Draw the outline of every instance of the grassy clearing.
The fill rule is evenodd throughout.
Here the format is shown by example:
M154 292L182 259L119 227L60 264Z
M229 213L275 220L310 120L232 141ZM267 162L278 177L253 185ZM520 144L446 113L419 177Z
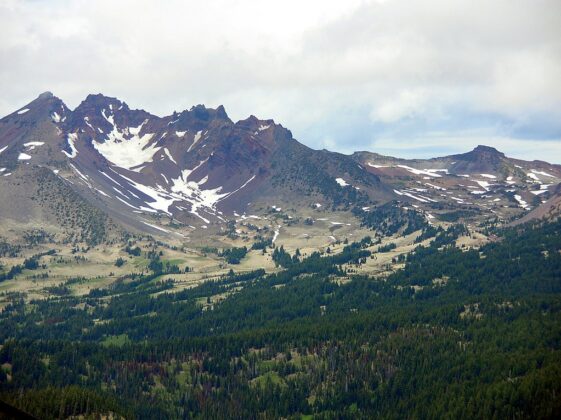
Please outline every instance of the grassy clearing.
M114 335L106 337L101 343L102 345L106 347L113 346L121 347L130 342L130 340L127 334L122 334L120 335Z

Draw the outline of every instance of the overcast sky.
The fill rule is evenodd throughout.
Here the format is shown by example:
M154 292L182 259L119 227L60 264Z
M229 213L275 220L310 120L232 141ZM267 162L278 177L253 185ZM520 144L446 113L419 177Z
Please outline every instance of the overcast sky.
M122 99L130 105L162 116L202 103L213 108L222 103L234 121L254 115L275 120L291 130L296 138L308 146L349 153L358 149L405 157L429 157L465 151L479 144L494 146L511 156L561 163L561 0L426 0L362 0L194 0L0 0L0 115L6 115L49 89L73 109L89 93L102 93Z

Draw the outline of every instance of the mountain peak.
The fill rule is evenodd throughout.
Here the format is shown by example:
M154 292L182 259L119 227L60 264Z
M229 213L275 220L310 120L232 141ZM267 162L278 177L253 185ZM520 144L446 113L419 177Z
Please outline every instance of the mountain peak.
M89 94L85 99L80 105L81 106L85 105L88 106L100 107L107 106L111 106L109 105L120 107L122 106L128 108L128 106L122 101L117 98L107 96L100 93L96 94Z
M179 129L186 129L198 131L199 130L206 130L213 121L223 121L228 123L232 123L222 105L215 109L206 107L205 105L199 104L181 112L180 114L174 113L171 118L178 121L174 121L175 127Z
M197 105L192 107L188 110L187 110L182 113L187 113L191 116L197 119L207 121L213 119L224 119L229 120L228 116L223 105L219 105L216 109L209 108L202 104Z
M55 96L52 92L48 91L41 93L37 98L28 104L28 105L39 104L47 104L59 106L59 105L63 104L63 101L59 98Z
M15 118L18 120L35 121L46 118L58 122L62 120L68 109L62 100L48 91L42 93L32 101L10 114L1 119L3 120Z
M48 91L47 91L40 94L37 99L49 99L54 97L54 94L52 92Z
M471 153L480 153L491 154L495 155L504 156L504 153L503 153L499 151L495 148L490 146L483 145L479 145L471 151L473 152Z

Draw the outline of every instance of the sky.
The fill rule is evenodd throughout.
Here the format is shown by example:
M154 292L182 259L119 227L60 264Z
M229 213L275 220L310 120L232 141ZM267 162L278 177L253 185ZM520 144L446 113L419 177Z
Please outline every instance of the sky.
M561 164L561 0L276 0L158 0L0 0L0 115L8 115L43 92L51 91L73 109L90 93L101 93L124 100L132 108L140 108L161 116L202 104L213 108L222 104L234 122L253 114L262 119L271 118L291 130L295 138L311 147L349 153L365 150L401 157L431 157L467 151L479 144L491 145L511 156L526 159L539 159Z

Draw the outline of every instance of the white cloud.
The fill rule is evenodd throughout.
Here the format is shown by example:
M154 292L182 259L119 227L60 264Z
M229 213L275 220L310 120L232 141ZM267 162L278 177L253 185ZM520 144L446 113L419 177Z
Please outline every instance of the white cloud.
M384 101L373 109L370 115L372 120L387 123L393 123L405 118L414 116L418 114L422 114L428 98L426 92L423 90L410 91L412 90L405 90L400 92L394 97L389 98L388 100Z
M212 107L223 103L234 120L251 114L274 119L291 129L301 141L322 148L324 139L333 139L336 148L355 140L357 149L369 145L372 137L383 137L389 133L364 133L363 140L354 138L339 139L331 133L335 125L343 137L357 125L384 124L396 128L416 126L420 131L441 123L452 137L466 128L447 125L451 113L464 108L468 114L487 114L511 120L513 127L524 126L537 132L527 138L539 138L539 130L550 123L554 137L561 137L561 29L558 23L561 7L559 0L483 0L367 1L288 0L280 2L213 0L204 1L106 0L4 0L0 5L0 114L6 115L42 92L49 89L74 107L89 93L101 92L126 100L129 104L162 115L202 102ZM420 132L409 141L416 142L426 133Z

